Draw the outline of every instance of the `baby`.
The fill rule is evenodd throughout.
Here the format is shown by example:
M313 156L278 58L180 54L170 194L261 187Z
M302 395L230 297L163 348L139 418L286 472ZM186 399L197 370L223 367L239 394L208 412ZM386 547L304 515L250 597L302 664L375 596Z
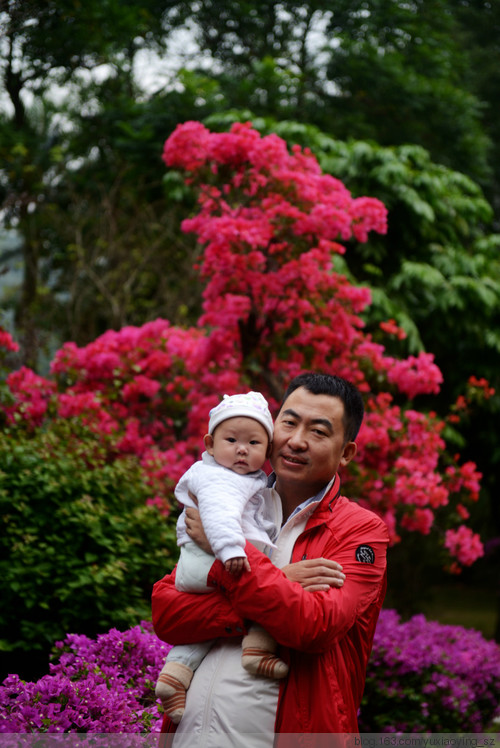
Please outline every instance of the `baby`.
M244 550L245 539L272 547L278 531L272 520L268 499L267 479L262 467L269 454L273 435L273 423L266 399L258 391L229 396L225 395L223 401L210 411L208 433L204 436L205 453L181 478L175 489L176 498L184 505L198 507L204 530L214 555L205 552L190 539L186 531L185 509L177 522L177 534L180 556L176 570L175 585L182 591L208 593L213 591L207 587L207 576L215 557L223 562L227 571L233 574L251 570ZM195 644L174 646L169 653L157 683L156 694L161 700L166 713L174 723L178 723L184 713L186 694L194 672L214 642L206 641ZM284 678L288 672L288 666L275 655L277 643L260 625L252 624L242 643L242 666L252 674L274 678ZM197 504L191 497L196 496Z

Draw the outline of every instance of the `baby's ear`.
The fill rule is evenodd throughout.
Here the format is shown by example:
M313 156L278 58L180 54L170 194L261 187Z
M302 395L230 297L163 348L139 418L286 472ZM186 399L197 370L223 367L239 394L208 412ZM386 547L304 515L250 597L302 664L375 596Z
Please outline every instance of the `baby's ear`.
M213 454L213 447L214 443L213 436L210 434L206 434L204 437L204 445L207 452L211 455Z

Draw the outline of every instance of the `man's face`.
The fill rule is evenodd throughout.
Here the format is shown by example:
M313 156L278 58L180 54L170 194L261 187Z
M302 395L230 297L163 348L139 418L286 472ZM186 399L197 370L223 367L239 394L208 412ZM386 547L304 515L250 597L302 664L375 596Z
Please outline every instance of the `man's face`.
M283 404L275 423L271 462L277 477L277 492L290 503L291 497L296 505L318 493L331 479L339 467L347 464L356 454L356 444L352 442L344 443L344 427L343 423L344 405L339 398L326 395L314 395L302 386L292 393Z

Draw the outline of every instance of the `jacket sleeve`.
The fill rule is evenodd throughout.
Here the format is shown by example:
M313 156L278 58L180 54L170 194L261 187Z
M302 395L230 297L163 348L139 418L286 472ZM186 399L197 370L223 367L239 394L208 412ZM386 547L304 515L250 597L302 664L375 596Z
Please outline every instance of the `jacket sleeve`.
M243 621L239 615L233 611L230 601L222 594L195 594L178 591L175 586L175 571L154 584L152 596L152 618L155 632L160 639L173 645L194 643L220 637L240 636L246 631Z
M208 583L226 594L235 612L262 625L280 644L306 652L321 652L329 649L357 623L363 628L368 627L375 611L381 607L386 586L386 551L388 543L387 527L374 514L372 519L367 520L365 525L339 541L329 529L330 537L325 546L322 555L342 564L346 579L342 588L331 588L326 592L312 593L304 590L299 583L288 580L280 569L274 567L270 560L248 543L246 550L252 570L236 578L227 573L219 562L215 562L208 577ZM359 549L368 547L368 561L360 554Z

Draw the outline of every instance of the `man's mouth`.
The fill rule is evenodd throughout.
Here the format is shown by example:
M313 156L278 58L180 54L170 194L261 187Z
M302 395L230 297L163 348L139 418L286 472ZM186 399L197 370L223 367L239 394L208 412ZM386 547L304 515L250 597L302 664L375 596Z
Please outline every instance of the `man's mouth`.
M283 460L289 463L300 465L302 465L306 464L306 461L304 460L291 455L282 454L281 456Z

